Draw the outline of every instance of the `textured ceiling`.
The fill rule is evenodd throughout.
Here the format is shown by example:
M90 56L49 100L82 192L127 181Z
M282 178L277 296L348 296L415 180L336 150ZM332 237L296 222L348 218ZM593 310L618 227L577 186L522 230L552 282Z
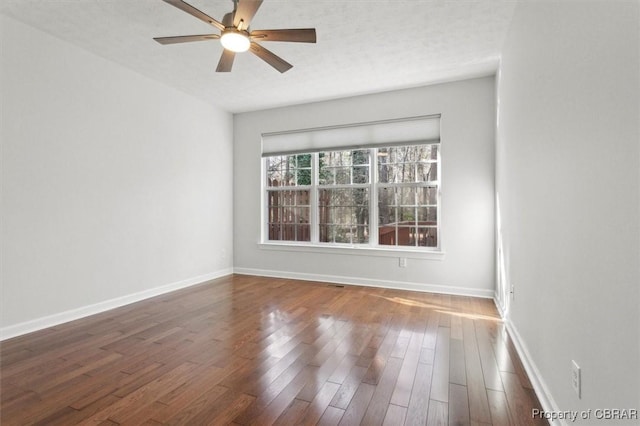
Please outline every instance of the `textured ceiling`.
M252 23L251 29L301 28L316 27L318 44L266 43L263 45L295 66L287 73L281 74L251 53L237 54L232 73L214 73L222 49L218 41L210 41L163 46L153 41L152 37L209 33L217 33L216 29L160 0L2 0L0 12L142 74L232 112L240 112L423 85L431 83L492 74L496 70L500 51L516 2L501 0L449 0L431 1L409 0L265 0ZM191 4L218 20L233 8L232 0L186 0Z

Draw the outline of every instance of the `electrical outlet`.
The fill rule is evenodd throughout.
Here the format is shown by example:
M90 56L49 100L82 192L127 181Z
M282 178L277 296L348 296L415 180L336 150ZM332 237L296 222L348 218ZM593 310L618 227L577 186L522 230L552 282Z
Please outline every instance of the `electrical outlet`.
M572 360L571 366L572 368L572 386L577 395L580 400L581 396L581 370L575 360Z
M399 267L403 268L407 267L407 258L402 257L400 258L399 259Z

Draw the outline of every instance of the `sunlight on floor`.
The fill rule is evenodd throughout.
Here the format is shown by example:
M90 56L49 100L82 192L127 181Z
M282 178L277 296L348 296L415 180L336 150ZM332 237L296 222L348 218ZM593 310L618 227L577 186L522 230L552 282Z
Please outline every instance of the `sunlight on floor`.
M497 316L493 316L478 314L463 313L450 310L441 305L436 305L413 300L399 297L388 297L376 295L372 295L375 297L382 298L388 301L401 304L407 306L415 306L423 308L432 309L437 312L448 315L475 320L484 320L500 322L503 321Z

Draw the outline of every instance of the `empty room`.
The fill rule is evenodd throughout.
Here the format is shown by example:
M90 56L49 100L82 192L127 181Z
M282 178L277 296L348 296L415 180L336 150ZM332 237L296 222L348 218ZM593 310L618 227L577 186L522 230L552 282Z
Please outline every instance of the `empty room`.
M355 1L215 0L4 0L0 6L0 229L0 424L209 425L640 425L640 1L366 0Z

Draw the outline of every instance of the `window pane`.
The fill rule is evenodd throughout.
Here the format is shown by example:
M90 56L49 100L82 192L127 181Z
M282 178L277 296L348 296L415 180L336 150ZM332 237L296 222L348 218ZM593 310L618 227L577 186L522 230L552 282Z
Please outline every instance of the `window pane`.
M311 170L309 169L298 169L297 172L297 185L311 185Z
M430 223L423 223L426 225L433 225L437 223L437 207L419 207L418 210L418 222L428 222Z
M333 225L321 225L320 229L321 241L333 243L360 244L368 242L368 226L355 226Z
M269 215L268 222L271 223L276 223L280 222L280 217L282 216L282 212L280 208L274 207L276 208L273 207L269 208Z
M397 226L379 226L378 237L378 241L379 245L396 245L397 240L396 236Z
M332 223L348 225L354 222L354 209L351 207L338 207L333 209L335 215L335 219Z
M329 226L325 224L321 223L319 225L319 241L326 241L324 242L331 241L331 240L329 236Z
M415 246L415 242L413 239L413 231L416 227L402 226L398 226L397 231L398 238L397 245L402 246Z
M321 168L319 174L319 185L331 185L335 184L335 169L327 168Z
M311 164L312 154L301 154L296 156L296 181L297 185L311 185Z
M309 208L307 207L303 207L295 209L295 223L309 223Z
M355 165L369 165L369 150L365 149L366 150L355 150L351 152L352 158L352 164Z
M311 185L311 164L312 154L302 154L300 155L293 155L273 156L267 158L267 187L291 186Z
M395 188L380 188L378 192L378 202L379 206L389 206L396 205L395 196L396 193Z
M335 241L333 242L342 243L351 243L351 231L350 227L340 226L334 226L334 235Z
M285 161L286 163L286 157L280 156L276 156L267 158L267 178L268 186L282 186L284 179L283 170L283 166L282 162Z
M354 243L362 244L370 242L369 241L369 234L368 230L369 230L368 226L364 225L359 225L354 228L355 235L354 236Z
M400 205L405 206L412 206L416 204L415 195L415 188L411 187L404 187L402 188L398 188Z
M379 185L392 184L392 187L378 187L378 236L380 245L437 247L438 203L438 181L439 146L435 144L413 146L378 148L377 162Z
M418 205L437 205L437 187L423 187L417 189L418 197Z
M318 209L320 229L319 242L353 243L368 242L369 202L368 188L354 188L352 189L319 189L318 194Z
M296 164L298 168L311 168L311 154L300 154L296 156L296 158L297 164Z
M419 163L418 166L418 180L424 182L437 181L438 177L437 167L437 163Z
M310 241L310 227L308 224L300 225L289 223L273 223L269 225L269 239L275 241Z
M353 183L358 184L364 184L368 183L369 179L368 172L369 174L369 168L367 167L360 166L356 166L352 168Z
M349 207L332 207L324 206L321 214L320 223L325 224L329 224L338 225L336 224L348 225L354 222L353 213L353 209Z
M429 152L427 156L427 159L434 160L434 161L440 159L438 158L439 150L439 144L428 145L429 149Z
M319 185L347 185L357 183L364 184L369 182L369 150L351 150L347 151L331 151L319 153Z
M388 166L389 161L388 160L389 152L389 148L379 148L378 151L377 161L378 173L378 182L382 183L386 183L393 182L392 173Z
M340 167L335 170L335 184L349 184L351 183L350 174L350 168Z
M383 225L397 222L396 215L396 207L380 206L379 209L378 224Z
M422 182L433 181L437 180L437 169L438 149L437 145L420 145L416 146L380 148L378 151L378 175L380 183L399 183Z
M415 210L417 210L413 207L403 207L398 209L399 217L398 216L398 221L400 224L404 224L408 225L414 223L416 219L416 214Z
M299 225L298 224L296 237L297 237L296 241L310 241L310 226L311 225L307 224L305 225Z
M438 243L437 238L437 228L433 227L419 227L418 230L418 246L427 247L437 247Z
M310 241L310 233L309 220L310 216L309 197L309 190L303 190L298 191L288 190L272 190L268 192L268 236L269 240L283 241Z

